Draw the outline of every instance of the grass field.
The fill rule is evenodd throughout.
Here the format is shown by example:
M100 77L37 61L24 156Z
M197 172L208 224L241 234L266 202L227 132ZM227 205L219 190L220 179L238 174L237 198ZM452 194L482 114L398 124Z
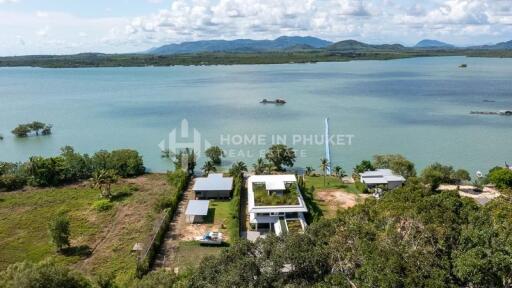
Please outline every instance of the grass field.
M179 267L180 271L182 271L188 267L194 267L198 266L203 258L207 256L220 254L219 253L226 247L222 246L221 247L215 246L204 246L195 241L181 241L178 246L175 258L172 265L174 267Z
M360 193L356 188L354 184L346 184L341 181L338 177L330 176L325 176L325 186L324 183L324 176L305 176L305 183L307 188L313 186L317 189L342 189L347 192L352 193L358 194Z
M47 189L30 189L26 191L0 193L0 270L4 269L10 264L21 261L40 261L48 257L55 257L58 262L70 265L86 274L109 273L128 275L134 271L136 255L130 251L135 242L145 243L160 213L153 208L160 197L170 191L165 175L151 174L133 179L123 180L113 187L114 199L114 206L110 211L98 212L92 206L99 198L99 191L91 188L86 184ZM59 211L66 211L69 216L71 225L71 248L64 255L56 253L49 239L47 231L48 223Z

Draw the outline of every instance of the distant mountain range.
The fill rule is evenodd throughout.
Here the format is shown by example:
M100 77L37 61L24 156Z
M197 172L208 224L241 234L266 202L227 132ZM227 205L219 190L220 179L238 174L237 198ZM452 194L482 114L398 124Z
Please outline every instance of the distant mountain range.
M414 49L430 50L435 49L464 49L487 50L505 50L512 49L512 41L504 42L493 45L488 45L465 47L458 47L438 40L426 39L419 41L414 47L409 47L399 44L381 44L377 45L369 44L353 40L345 40L334 43L333 42L310 36L303 37L297 36L283 36L272 40L256 40L248 39L226 40L208 40L185 42L177 44L171 44L151 49L144 53L158 55L189 54L197 53L212 52L246 53L263 52L293 52L319 50L324 51L353 52L362 51L362 52L381 51L404 51Z
M185 42L178 44L170 44L148 50L148 53L153 54L167 55L172 54L194 53L209 52L264 52L290 50L305 50L323 48L333 43L332 42L313 37L303 37L295 36L291 37L284 36L271 40L254 40L248 39L226 40L208 40L189 42Z

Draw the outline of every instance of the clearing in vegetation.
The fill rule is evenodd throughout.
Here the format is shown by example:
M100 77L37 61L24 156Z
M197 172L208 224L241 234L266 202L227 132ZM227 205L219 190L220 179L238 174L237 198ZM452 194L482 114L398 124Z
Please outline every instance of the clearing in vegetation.
M42 189L30 188L23 191L0 193L0 271L9 265L24 260L37 262L49 257L54 257L60 263L71 266L87 274L113 273L124 278L134 274L137 255L131 251L134 244L139 242L145 245L152 230L161 213L154 208L161 197L170 193L171 188L164 174L148 174L137 178L120 180L113 188L112 209L101 212L94 208L94 203L100 199L100 192L85 182L77 185ZM65 250L64 254L58 254L50 242L47 230L49 221L61 211L66 211L69 216L71 227L71 247Z
M325 217L334 217L339 209L346 209L354 206L370 196L369 194L362 194L356 189L354 184L344 184L339 178L331 176L326 176L326 186L323 185L323 176L309 176L305 177L305 187L315 187L314 198L318 205L322 210Z

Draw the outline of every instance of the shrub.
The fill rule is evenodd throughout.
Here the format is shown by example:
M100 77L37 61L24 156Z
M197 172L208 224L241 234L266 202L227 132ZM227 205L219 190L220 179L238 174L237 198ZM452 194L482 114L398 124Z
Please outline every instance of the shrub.
M110 157L108 165L110 169L116 170L118 175L124 178L129 177L133 177L141 175L145 172L145 167L144 167L142 158L137 151L128 149L121 149L112 151Z
M113 203L106 199L100 199L102 200L95 201L93 204L93 208L99 212L104 212L110 210L114 206Z
M52 242L56 247L58 251L62 251L63 248L70 245L69 237L70 235L70 223L68 218L65 213L59 213L48 225L49 234Z
M0 191L12 191L17 190L22 188L26 185L27 181L26 177L19 174L6 174L0 176Z
M58 265L52 260L36 263L23 262L10 265L6 270L0 273L0 287L9 288L21 288L44 287L60 287L87 288L92 287L90 282L84 277L77 272L75 272L68 268L63 266Z
M355 186L358 191L362 193L366 193L368 192L368 188L367 185L361 182L357 181L356 183L355 181Z

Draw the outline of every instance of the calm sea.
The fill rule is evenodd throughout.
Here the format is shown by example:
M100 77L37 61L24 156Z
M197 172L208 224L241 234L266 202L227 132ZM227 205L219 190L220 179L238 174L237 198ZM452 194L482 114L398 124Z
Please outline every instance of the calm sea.
M205 141L223 146L228 153L226 165L237 159L251 164L262 151L276 141L284 141L298 150L297 166L310 166L317 168L326 148L321 138L324 133L324 118L330 117L330 134L335 138L331 146L332 162L350 171L356 163L379 153L401 153L416 163L419 168L436 161L468 169L472 174L512 160L512 117L469 115L472 110L494 111L512 108L512 59L495 59L450 57L382 61L362 61L339 63L181 67L52 69L26 68L0 68L0 132L5 137L0 143L0 161L25 161L32 155L55 155L63 145L71 145L81 152L91 153L100 149L133 148L142 152L147 167L154 171L165 171L171 166L161 155L159 145L163 139L168 146L169 133L176 129L177 143L196 143L197 147L205 147ZM53 124L54 135L45 137L14 138L9 131L18 124L35 120ZM283 98L289 103L281 106L258 103L263 99ZM182 119L188 120L189 134L181 132ZM468 69L457 68L462 63L468 63ZM194 128L200 137L193 142Z

